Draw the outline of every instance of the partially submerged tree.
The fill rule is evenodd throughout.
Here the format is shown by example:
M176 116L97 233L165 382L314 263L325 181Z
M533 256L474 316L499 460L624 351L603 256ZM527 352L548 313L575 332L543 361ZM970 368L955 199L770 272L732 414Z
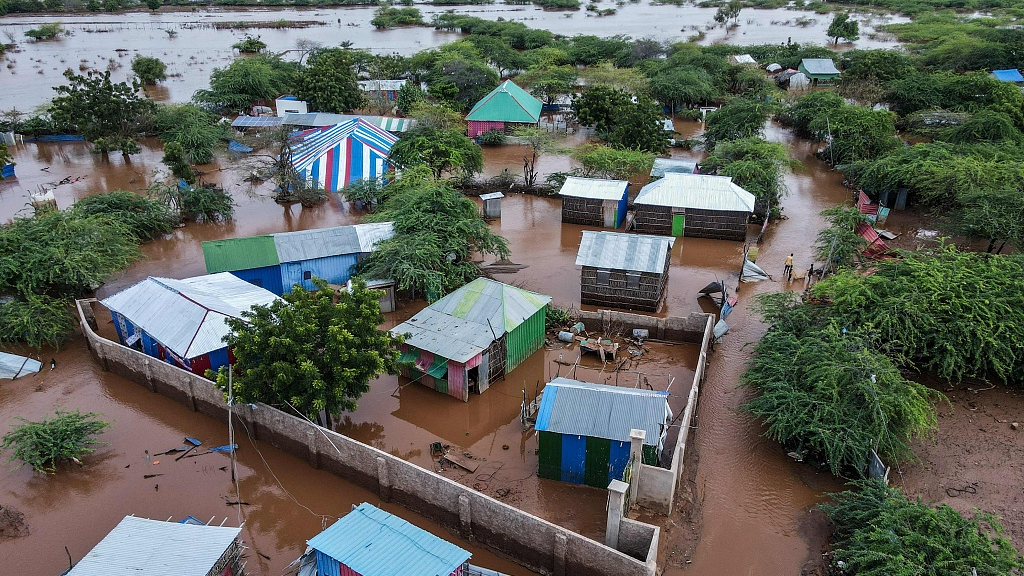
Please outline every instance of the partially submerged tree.
M751 363L742 377L744 385L752 388L759 394L744 407L766 424L765 435L779 442L801 459L809 459L826 465L836 476L857 478L864 474L872 449L887 461L912 458L911 440L935 429L937 419L933 404L940 396L937 392L903 377L897 364L876 349L870 337L858 331L845 329L812 304L801 304L792 291L761 296L758 301L760 313L772 327L756 345Z
M138 78L143 85L154 85L166 79L166 65L160 59L153 57L145 57L137 54L133 59L131 65L131 70Z
M655 155L649 152L617 149L606 146L594 145L585 145L573 151L572 156L583 165L582 176L587 177L628 180L634 181L639 178L648 175L654 162Z
M1000 254L1007 243L1019 251L1024 249L1024 195L1019 187L1009 187L995 188L975 188L960 195L958 199L960 206L949 219L950 227L962 233L969 238L988 240L986 252Z
M778 143L769 143L757 137L719 142L713 152L701 164L703 172L732 177L734 183L742 187L753 194L757 200L754 210L760 214L777 212L780 199L785 192L784 171L799 164L790 158L786 147Z
M724 26L731 21L733 26L738 25L738 21L743 4L740 0L729 0L728 2L718 7L718 8L714 16L714 21Z
M814 246L816 259L825 262L825 271L833 271L839 268L854 267L862 261L862 252L867 245L867 241L856 232L857 225L869 223L866 216L855 207L841 205L826 210L821 213L829 225L818 232L816 242Z
M185 158L190 164L206 164L213 161L215 150L220 143L228 139L228 128L213 114L193 104L171 104L158 107L155 119L155 125L164 143L175 143L180 145Z
M368 289L362 281L354 281L352 291L331 289L325 280L314 277L315 291L308 291L297 284L289 294L267 306L256 306L242 313L242 318L229 318L226 322L233 332L225 339L237 360L234 365L233 390L235 401L248 403L261 402L319 420L321 411L336 416L355 409L357 400L369 389L369 381L382 374L394 374L397 370L397 345L402 341L378 327L384 320L379 307L380 292ZM227 367L222 367L216 378L218 387L226 391L228 382Z
M75 214L83 216L108 216L123 223L139 242L149 240L172 231L175 218L167 204L159 200L133 192L120 190L90 196L76 202L71 209Z
M111 82L109 70L102 73L90 72L86 75L77 75L70 71L63 72L68 84L53 88L59 94L51 103L50 113L54 123L79 133L92 143L98 152L120 151L125 155L137 153L141 150L135 139L142 135L143 127L155 110L155 104L147 98L138 96L141 86L136 82L130 85L123 82Z
M858 161L876 158L899 147L901 142L896 133L894 113L884 110L875 110L861 106L851 106L847 105L819 116L810 123L808 127L817 140L828 142L827 148L822 153L825 159L834 166L840 166Z
M242 54L255 54L263 52L267 48L267 44L260 39L260 36L253 36L246 34L244 38L232 45L233 49L237 50Z
M298 68L296 63L286 62L275 56L261 55L235 59L227 68L215 68L210 77L210 88L196 91L193 97L194 101L217 113L245 111L259 101L271 101L283 94L291 92L296 83Z
M16 344L23 343L36 349L45 346L57 347L74 334L75 323L70 315L70 303L68 299L35 294L28 294L19 299L0 303L0 344Z
M182 186L172 183L156 183L150 187L150 192L168 204L181 222L222 222L232 219L234 203L230 195L222 188L212 185Z
M708 114L705 120L705 130L703 134L704 145L707 150L713 150L718 141L755 137L759 137L770 114L773 110L773 106L769 103L745 98L735 98L717 110Z
M490 229L474 202L458 193L445 183L434 180L423 168L403 171L402 177L386 186L391 189L387 201L370 218L374 221L394 221L395 236L378 244L375 249L359 266L360 276L367 278L393 278L400 290L409 290L437 298L480 276L481 270L472 260L473 254L492 255L504 260L509 254L507 242Z
M182 145L177 142L167 142L163 148L163 152L162 163L168 166L173 176L189 185L194 184L197 179L195 172L187 158Z
M531 188L536 184L537 178L536 164L541 155L553 151L555 142L553 135L548 131L537 126L522 126L513 131L513 136L529 147L528 155L524 156L523 178L525 186Z
M835 13L835 15L827 30L827 36L833 39L833 44L839 44L840 38L848 42L853 42L859 39L859 23L855 20L851 19L850 14L845 12Z
M9 461L19 461L30 466L37 472L47 474L55 473L59 464L67 461L71 461L81 464L80 458L92 452L103 443L96 440L96 436L109 427L109 423L98 419L98 415L94 413L66 412L58 410L53 417L37 421L29 421L19 417L15 419L20 422L4 435L0 444L0 451L12 451Z
M392 147L389 156L389 162L403 169L421 165L428 166L435 178L440 178L445 173L457 175L470 175L480 171L483 164L482 149L460 132L418 125L405 133Z
M897 489L878 481L867 481L854 484L853 489L830 495L833 502L819 506L833 524L831 565L842 573L869 576L886 576L898 574L925 574L937 576L957 576L971 574L982 576L1019 576L1024 573L1024 559L1014 548L996 517L976 510L971 517L966 517L947 505L931 506L919 500L912 501Z
M332 48L313 51L301 72L296 90L296 95L309 103L311 110L341 114L366 105L367 100L357 81L350 51L338 48Z

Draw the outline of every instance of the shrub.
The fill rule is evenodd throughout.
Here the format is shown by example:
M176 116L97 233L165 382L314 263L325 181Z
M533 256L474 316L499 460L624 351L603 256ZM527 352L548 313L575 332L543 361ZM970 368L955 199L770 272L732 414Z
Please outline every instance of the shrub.
M52 39L60 35L68 33L59 22L41 24L39 28L31 29L25 32L26 36L38 41Z
M375 11L375 15L370 24L379 29L391 28L399 26L408 26L425 25L420 11L416 8L410 7L402 8L398 8L386 6L382 6Z
M505 143L506 137L503 131L494 129L485 132L479 135L479 143L482 145L500 145Z
M95 447L103 443L96 441L95 436L107 428L110 424L97 418L96 413L66 412L58 410L54 416L37 422L32 422L19 417L15 420L22 422L3 436L0 450L12 450L12 455L9 461L19 460L30 466L37 472L48 474L56 473L56 466L65 461L80 463L79 458L94 451Z
M149 190L156 196L162 198L179 216L181 221L214 222L230 220L232 216L234 204L230 195L222 188L210 185L183 187L172 184L156 184Z
M72 209L76 213L86 217L96 215L106 215L119 221L140 241L149 240L172 231L174 218L166 203L129 191L113 191L88 197L76 202Z
M267 48L267 44L260 39L260 36L254 36L246 35L244 39L232 45L232 48L237 50L241 53L261 53Z
M136 55L132 62L131 67L133 73L138 76L141 82L146 85L153 85L167 78L166 70L166 66L160 59L153 57L147 57Z
M70 302L66 299L40 295L30 294L23 300L15 300L0 304L0 343L12 344L23 343L35 348L46 346L58 347L74 333L74 324L69 313Z

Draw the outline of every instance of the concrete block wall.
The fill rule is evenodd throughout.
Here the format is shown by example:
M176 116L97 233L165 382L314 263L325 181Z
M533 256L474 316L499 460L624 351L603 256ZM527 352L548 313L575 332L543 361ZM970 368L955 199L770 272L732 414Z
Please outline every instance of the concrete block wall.
M704 313L693 313L685 317L671 317L659 318L646 315L602 309L598 311L577 311L578 317L591 332L599 332L605 326L621 326L624 330L624 334L629 335L634 328L647 329L649 333L649 337L654 339L692 343L703 343L708 319L711 315Z
M307 460L310 464L377 493L385 501L395 502L457 532L464 537L487 547L538 573L556 576L654 576L657 566L650 560L657 557L657 527L629 520L629 555L520 510L382 451L269 406L260 404L235 406L235 416L244 422L254 437ZM96 324L91 307L94 300L79 300L77 304L81 326L91 353L104 368L147 387L155 392L181 402L193 410L227 422L227 409L223 395L209 380L159 361L97 335L90 326Z
M703 380L707 362L707 354L713 335L714 317L708 314L703 315L705 322L700 341L701 345L696 369L685 409L679 423L680 428L669 469L640 464L636 503L653 511L668 515L672 512L675 492L682 474L685 450L699 395L700 386Z

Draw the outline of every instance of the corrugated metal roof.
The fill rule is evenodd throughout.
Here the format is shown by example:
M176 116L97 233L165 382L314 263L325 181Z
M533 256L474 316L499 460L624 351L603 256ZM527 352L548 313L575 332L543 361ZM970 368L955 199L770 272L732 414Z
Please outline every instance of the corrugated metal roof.
M607 269L660 273L664 271L665 263L674 242L673 237L618 233L605 231L583 231L576 261L576 265Z
M391 239L394 235L394 222L383 222L379 223L358 224L353 226L357 235L361 253L370 253L380 241Z
M485 201L487 200L500 199L504 197L504 194L500 192L492 192L494 193L483 194L479 196L480 199Z
M695 173L697 169L697 162L671 158L655 158L650 174L653 177L662 177L667 173Z
M224 347L223 339L230 331L225 321L229 317L241 318L241 312L255 305L267 305L278 298L272 293L225 272L214 274L180 280L150 277L100 302L110 310L119 313L182 358L190 359Z
M174 523L128 516L123 519L84 557L70 571L67 576L206 576L240 533L241 528Z
M278 257L281 262L295 262L345 254L353 254L361 252L358 236L354 227L348 226L306 230L274 234L273 238L276 248Z
M803 58L801 64L808 74L819 75L839 75L840 71L836 67L833 60L825 58Z
M416 315L391 330L395 334L411 334L405 341L410 345L461 363L466 362L487 348L494 339L514 329L550 302L550 297L484 278L478 278L432 304Z
M740 54L731 56L732 61L737 64L751 64L756 65L757 61L749 54Z
M415 119L380 116L366 116L325 113L314 113L298 114L292 113L285 116L280 123L285 125L309 127L322 127L349 122L356 119L360 119L372 125L390 132L403 132L412 128L416 123Z
M992 76L1001 81L1006 82L1024 83L1024 77L1018 69L1008 69L1004 70L992 70Z
M633 203L639 205L650 205L721 211L753 212L755 196L732 182L731 177L680 173L666 173L664 177L643 187Z
M7 379L14 379L21 376L39 372L41 366L41 362L30 358L18 355L0 352L0 378Z
M258 268L280 264L273 237L269 235L256 236L209 241L202 242L202 246L207 272L212 273Z
M541 101L535 98L510 80L506 80L478 102L474 106L466 118L467 121L497 121L527 123L534 123L538 122L543 105Z
M631 429L641 429L647 432L644 444L657 446L663 433L662 427L672 420L672 414L668 404L668 392L618 387L584 382L558 377L545 386L538 410L538 416L535 426L535 430L629 442Z
M307 542L310 547L338 561L363 576L447 576L471 557L469 552L398 517L366 503L362 503L331 526Z
M626 195L629 183L627 181L576 177L567 177L559 192L560 195L565 196L618 201Z

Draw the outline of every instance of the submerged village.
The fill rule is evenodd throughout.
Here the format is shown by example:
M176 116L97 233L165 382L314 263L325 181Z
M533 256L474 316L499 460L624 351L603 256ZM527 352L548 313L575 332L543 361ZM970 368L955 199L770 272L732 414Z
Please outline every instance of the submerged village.
M601 1L284 6L208 3L0 0L0 556L6 573L53 575L655 576L665 574L1024 575L1024 189L1024 87L1018 5L880 1L870 4Z

